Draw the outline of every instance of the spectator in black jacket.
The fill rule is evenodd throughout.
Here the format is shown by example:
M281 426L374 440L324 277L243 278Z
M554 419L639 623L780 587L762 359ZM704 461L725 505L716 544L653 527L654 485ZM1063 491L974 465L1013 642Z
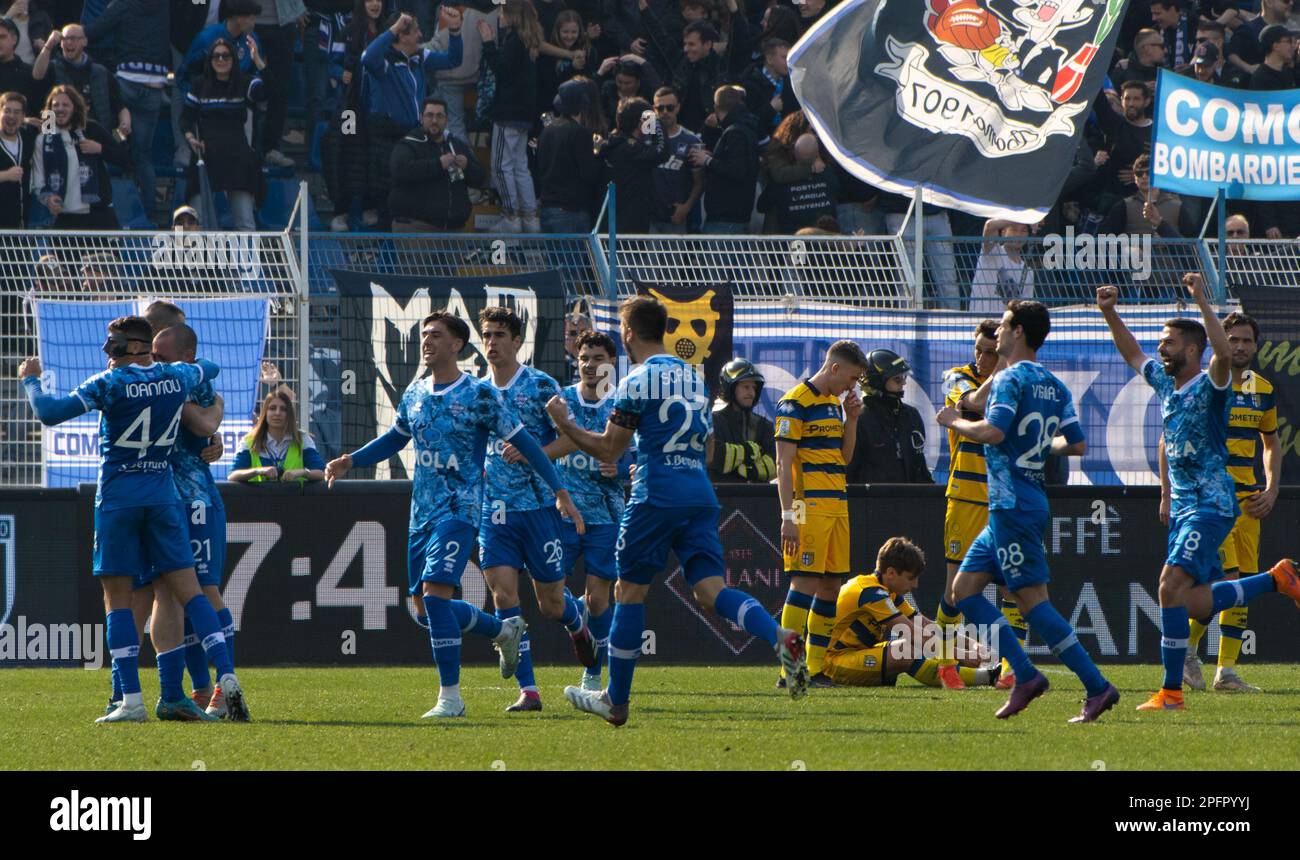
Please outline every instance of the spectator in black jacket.
M1128 81L1121 87L1120 102L1122 113L1115 111L1106 92L1100 93L1094 104L1095 114L1105 142L1095 155L1095 162L1098 168L1098 189L1097 210L1107 212L1114 201L1133 193L1134 189L1131 166L1137 157L1150 152L1153 124L1149 114L1152 96L1147 84L1137 81Z
M0 229L20 229L26 226L27 205L30 171L38 129L33 125L26 123L26 98L22 93L7 92L0 96Z
M38 105L43 103L45 88L41 83L34 80L31 67L14 53L19 37L18 26L8 18L0 18L0 91L12 91L22 93L28 100L29 104Z
M1206 41L1197 46L1192 63L1180 72L1205 83L1234 88L1248 88L1249 80L1240 69L1224 60L1219 49L1212 42Z
M485 188L487 175L466 141L454 139L446 132L449 115L447 102L439 97L428 97L423 101L420 128L399 141L393 150L390 171L393 182L389 197L389 207L393 220L393 232L443 232L462 229L472 212L467 188Z
M36 140L33 164L32 190L55 218L52 229L81 230L119 230L120 226L113 207L111 180L105 162L125 164L129 151L126 145L97 123L87 120L87 107L78 90L67 86L56 86L51 91L44 108L50 112L54 121L54 133L42 134Z
M1161 34L1165 49L1166 66L1174 68L1190 62L1196 44L1192 36L1197 15L1190 15L1184 11L1185 0L1150 0L1150 13L1155 28Z
M905 359L890 350L879 349L869 352L863 408L857 423L857 441L847 472L847 483L888 484L921 484L934 483L925 458L925 425L918 411L902 401L910 368Z
M1295 57L1295 42L1291 33L1283 24L1268 25L1260 34L1259 41L1261 53L1263 58L1251 76L1249 86L1251 90L1275 90L1294 89L1297 85L1294 69Z
M1140 81L1153 86L1159 68L1166 65L1166 49L1164 39L1159 32L1149 27L1139 31L1135 37L1132 56L1117 62L1110 75L1113 85L1118 86L1129 81Z
M553 119L543 130L539 140L537 157L540 192L540 219L542 232L552 234L572 234L589 232L592 226L592 207L600 192L601 162L595 153L592 130L582 123L580 117L590 108L591 88L585 78L567 80L560 88L553 103Z
M161 108L163 93L171 66L171 55L169 23L170 3L166 0L112 0L102 13L84 29L91 44L109 34L113 36L117 60L116 73L123 103L131 114L131 134L128 140L136 182L147 217L153 221L155 217L157 183L152 158L154 136Z
M79 24L69 24L61 30L52 31L41 50L42 55L48 54L48 65L38 62L33 71L33 78L40 81L48 79L52 85L63 84L73 86L83 95L90 109L90 118L106 128L117 128L124 138L131 133L130 113L123 104L116 77L110 76L105 67L93 61L85 50L87 42L84 30Z
M617 58L608 58L602 62L597 72L597 78L601 87L600 93L602 114L612 122L617 118L618 104L625 99L640 98L650 101L659 87L660 81L652 66L642 58L631 53ZM605 128L602 133L611 130Z
M759 166L756 121L744 104L745 92L740 86L720 86L714 96L715 109L704 129L705 147L697 148L691 152L692 165L705 169L706 185L704 196L705 218L703 232L707 234L742 234L747 232L753 209Z
M819 141L813 133L806 133L797 139L794 148L795 163L808 168L808 175L795 181L769 183L760 199L759 210L773 213L774 229L770 232L791 235L803 228L815 226L823 216L835 217L838 199L839 183L837 174L828 168L821 156Z
M607 175L616 187L616 224L619 231L636 234L649 232L653 212L649 203L652 199L655 168L671 154L665 143L664 133L650 104L642 98L625 99L619 106L615 131L599 152L607 168Z
M1264 28L1271 25L1287 23L1292 9L1293 0L1261 0L1259 15L1245 22L1235 29L1229 42L1226 53L1229 61L1239 67L1248 75L1253 74L1263 58L1259 38Z
M494 37L485 22L480 22L484 56L495 73L496 87L490 113L492 121L492 183L502 199L502 216L494 229L501 233L541 232L535 189L527 161L528 136L537 117L537 61L544 38L536 12L530 0L506 0L498 21L499 39Z
M642 17L651 32L659 32L656 44L664 44L669 52L673 87L683 96L679 122L688 128L700 130L713 105L713 94L717 87L726 82L727 75L723 61L713 50L719 36L716 30L708 21L695 21L684 28L679 51L677 43L666 39L657 19L651 11L643 8Z
M720 399L727 405L712 412L714 430L713 455L708 467L711 479L718 483L769 483L776 475L775 429L772 421L754 412L766 380L750 361L737 357L726 364L720 373L719 386Z
M762 59L748 67L739 81L747 93L746 105L757 120L760 145L765 145L782 119L800 109L797 97L791 85L787 60L790 44L780 39L767 39L761 45Z

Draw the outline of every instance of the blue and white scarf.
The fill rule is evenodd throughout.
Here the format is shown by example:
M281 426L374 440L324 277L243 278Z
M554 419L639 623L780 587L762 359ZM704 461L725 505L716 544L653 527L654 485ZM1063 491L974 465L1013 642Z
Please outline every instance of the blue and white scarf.
M69 181L68 174L68 158L62 133L57 132L53 134L42 134L40 142L44 169L44 183L40 191L41 196L53 195L65 197ZM86 154L78 151L78 178L81 199L87 206L100 202L98 180L99 156ZM83 132L75 129L68 132L74 147L86 138Z

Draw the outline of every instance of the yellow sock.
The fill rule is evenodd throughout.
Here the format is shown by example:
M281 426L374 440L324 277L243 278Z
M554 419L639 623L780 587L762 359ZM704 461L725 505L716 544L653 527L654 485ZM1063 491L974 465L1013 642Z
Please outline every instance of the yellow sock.
M830 635L834 627L836 606L833 600L814 599L808 619L807 662L810 675L816 675L822 671L826 650L830 643Z
M1219 615L1221 633L1217 666L1224 668L1230 668L1235 666L1239 658L1242 646L1242 638L1247 628L1247 606L1240 606L1223 610Z
M985 675L985 680L981 680L980 672L983 671L973 667L962 666L958 668L958 672L961 679L967 686L980 686L987 683L987 675Z
M955 665L955 627L961 623L962 613L954 611L950 613L945 609L945 604L942 599L936 611L936 623L944 635L943 648L943 658L939 661L939 665Z
M1190 633L1187 647L1189 652L1195 654L1202 639L1208 629L1207 625L1196 619L1190 619ZM1222 649L1222 637L1220 647Z
M786 601L782 608L780 624L783 628L791 630L804 637L809 614L814 596L803 594L792 589L787 594ZM784 676L784 670L780 673Z
M915 671L908 673L921 684L931 687L940 687L938 673L941 663L939 659L925 659ZM972 667L958 666L958 672L961 680L969 686L979 686L987 682L987 674L981 679L980 670Z
M1024 645L1027 637L1028 625L1025 621L1016 602L1011 600L1001 599L1000 604L1000 611L1014 631L1022 646ZM1001 669L1003 675L1010 676L1014 673L1008 661L1003 657Z

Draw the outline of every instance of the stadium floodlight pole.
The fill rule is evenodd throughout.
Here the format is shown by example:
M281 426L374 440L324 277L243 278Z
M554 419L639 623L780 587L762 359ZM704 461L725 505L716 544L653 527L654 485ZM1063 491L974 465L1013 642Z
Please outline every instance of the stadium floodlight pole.
M309 207L308 182L300 181L298 205L299 232L298 301L298 358L299 368L298 401L300 405L299 419L310 432L311 410L310 366L310 296L309 273Z

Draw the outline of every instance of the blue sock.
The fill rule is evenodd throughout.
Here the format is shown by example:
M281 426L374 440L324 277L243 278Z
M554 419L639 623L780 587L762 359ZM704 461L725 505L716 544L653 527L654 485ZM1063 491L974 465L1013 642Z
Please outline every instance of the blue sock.
M576 633L580 631L582 626L582 608L580 604L566 588L564 592L565 609L560 621L570 633Z
M185 698L182 685L188 649L184 644L168 651L157 654L157 662L161 692L161 697L164 702L175 702Z
M217 612L218 621L225 636L225 645L232 666L236 663L235 650L235 629L233 620L233 616L229 608L223 606L223 608Z
M731 588L724 588L717 596L714 607L717 614L771 645L776 645L779 628L772 616L753 598L743 591ZM814 610L818 604L814 601ZM832 607L831 615L835 614Z
M1165 672L1162 687L1167 690L1181 691L1184 671L1184 662L1190 635L1189 615L1185 607L1161 608L1162 635L1161 646L1162 661Z
M110 658L110 670L112 689L110 702L120 702L122 699L122 690L120 676L116 663ZM105 642L106 646L111 656L111 644L108 639L106 624L105 633Z
M609 663L609 677L608 694L612 703L621 705L629 702L634 670L641 651L645 614L644 604L615 603L608 645ZM730 589L724 589L724 594Z
M123 695L139 695L141 691L138 661L139 643L132 612L129 608L110 611L107 616L107 634L110 652Z
M525 633L520 644L519 662L515 677L521 691L537 691L536 683L531 655L529 634ZM496 609L496 618L503 620L522 615L522 609L517 606L506 610Z
M1082 681L1089 696L1096 696L1106 689L1107 681L1078 640L1071 626L1049 602L1045 601L1036 606L1025 616L1025 620L1036 629L1051 649Z
M184 649L185 664L191 679L192 688L196 690L207 689L211 684L211 680L206 653L194 632L191 622L186 618L184 630ZM175 699L165 699L170 702Z
M1212 584L1211 589L1213 604L1213 612L1217 613L1225 609L1245 605L1260 595L1277 590L1272 575L1265 573L1245 577L1237 580L1222 580Z
M502 626L501 620L462 600L450 600L451 608L457 624L462 633L471 632L491 638L495 637L501 632Z
M613 608L608 606L601 614L589 616L589 623L592 635L595 640L597 648L597 659L596 666L586 669L585 674L599 678L601 669L608 659L608 649L610 630L613 618Z
M1030 661L1014 630L995 606L980 593L958 601L956 608L962 613L967 623L974 624L989 630L997 630L999 655L1007 660L1012 669L1018 684L1032 679L1039 673Z
M440 682L443 688L458 688L459 684L461 649L461 631L456 619L449 599L426 595L422 599L426 610L433 658L438 668Z
M224 635L221 631L221 625L207 597L200 592L185 605L185 615L192 623L194 631L206 653L208 660L216 667L218 679L234 672L233 665L224 643Z

